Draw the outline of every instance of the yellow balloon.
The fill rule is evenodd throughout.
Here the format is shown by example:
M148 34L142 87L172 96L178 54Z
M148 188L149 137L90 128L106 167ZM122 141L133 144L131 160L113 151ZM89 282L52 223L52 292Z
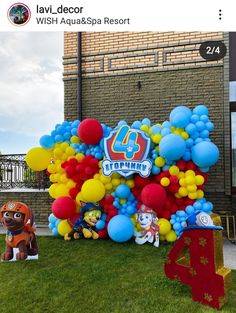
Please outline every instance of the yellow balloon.
M72 180L68 180L68 182L66 184L67 188L70 189L75 187L76 185L76 183Z
M166 187L169 186L170 182L169 178L165 177L163 177L160 182L162 186Z
M170 175L174 176L178 176L179 172L179 168L176 166L174 165L170 167L169 170Z
M177 239L176 233L173 231L175 230L171 230L165 237L168 242L175 242Z
M195 177L195 172L192 170L188 170L185 172L185 176L191 176Z
M156 144L160 143L160 142L162 138L163 137L159 134L156 134L152 136L152 141Z
M118 186L120 183L120 179L118 178L113 178L112 181L111 181L113 186Z
M68 146L69 148L69 144L66 142L64 142L60 144L59 147L65 152L67 148Z
M37 171L41 171L45 170L49 166L51 159L52 155L51 152L40 147L35 147L37 148L33 148L30 150L28 152L25 159L27 164L32 170Z
M187 132L183 131L184 132L180 132L182 133L180 134L183 139L186 140L190 137L189 136Z
M187 177L186 175L185 181L187 185L191 185L195 184L195 177L194 177L190 175L188 175Z
M179 182L180 186L185 187L186 185L186 183L185 178L180 178Z
M126 181L126 185L130 188L133 188L135 186L134 181L133 179L130 179Z
M102 175L100 176L100 180L103 184L107 184L111 182L111 177L107 177L107 176Z
M57 170L57 166L54 164L50 164L49 166L48 164L47 170L50 174L53 173L55 173Z
M155 162L154 162L157 167L163 167L165 164L165 159L161 157L157 157L155 160Z
M86 181L85 181L83 185L82 184L81 192L82 196L85 200L85 202L98 202L104 197L105 193L105 188L102 182L98 180L94 179L90 179Z
M147 133L149 133L149 127L146 125L142 125L140 128L141 130Z
M202 185L204 182L204 177L202 175L198 175L195 177L196 183L196 185Z
M204 197L204 194L203 190L197 190L197 199L200 199Z
M184 187L180 187L178 191L179 195L182 197L184 197L188 195L188 192L186 188Z
M188 193L188 197L193 200L196 199L197 199L197 192L196 191L194 192L190 192Z
M105 189L108 191L112 190L113 187L111 183L107 183L106 185L105 183Z
M72 136L70 140L71 142L71 143L75 144L79 143L79 138L76 136Z
M80 153L78 153L76 154L76 158L79 162L80 161L84 158L84 154Z
M66 148L65 153L69 156L73 156L75 154L75 150L71 147L70 146Z
M64 184L58 184L58 186L56 188L55 193L56 199L63 196L69 196L69 191L68 187Z
M58 233L62 236L64 236L72 230L71 226L70 225L67 220L62 220L58 225Z
M50 196L55 199L56 197L56 189L58 184L55 183L51 185L48 190Z
M55 148L53 151L53 155L56 159L60 159L63 154L63 150L62 149L58 147L59 148Z
M187 188L188 192L193 192L197 191L197 186L195 185L188 185Z
M158 224L160 228L159 233L161 235L165 235L170 232L171 228L171 224L170 223L167 219L163 218L160 218L157 223Z

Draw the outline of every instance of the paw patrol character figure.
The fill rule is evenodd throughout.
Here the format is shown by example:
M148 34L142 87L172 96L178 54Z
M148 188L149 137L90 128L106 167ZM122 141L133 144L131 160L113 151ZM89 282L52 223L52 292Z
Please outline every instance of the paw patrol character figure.
M65 241L66 240L71 240L71 238L77 239L84 238L91 238L96 239L100 238L96 230L96 223L100 220L103 210L97 203L85 203L81 202L82 206L80 212L82 216L76 220L74 225L72 231L64 236Z
M20 202L10 201L5 204L0 210L0 216L2 225L7 228L6 237L6 248L5 252L1 255L1 259L5 261L10 261L13 257L13 248L18 248L19 252L15 255L17 260L24 260L30 255L38 255L38 248L35 234L35 230L33 227L34 219L32 211L26 204Z
M136 243L141 245L147 242L153 243L154 241L154 247L159 247L159 227L157 224L158 219L154 211L150 208L144 205L141 205L141 206L137 213L137 221L141 227L142 228L142 232L137 232L135 236L136 236L135 241Z

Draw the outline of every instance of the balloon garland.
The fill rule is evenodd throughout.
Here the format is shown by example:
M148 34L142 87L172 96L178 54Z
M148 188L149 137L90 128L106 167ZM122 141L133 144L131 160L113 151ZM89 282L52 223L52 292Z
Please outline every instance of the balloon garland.
M83 121L65 122L56 125L50 135L43 135L40 139L40 146L29 150L26 157L26 161L29 167L35 171L47 170L51 183L49 190L50 196L55 199L52 205L52 213L49 217L49 227L54 235L59 235L63 236L70 231L80 214L81 201L98 203L105 209L101 219L97 224L97 230L100 238L109 237L115 241L122 242L129 240L138 228L135 215L139 207L143 204L153 209L159 218L160 234L160 240L174 241L179 237L188 217L197 212L203 211L209 214L213 211L213 204L205 199L204 190L210 168L216 163L219 157L219 151L216 145L210 140L210 134L215 127L209 118L207 106L200 104L192 110L182 105L175 108L171 111L169 119L161 124L151 125L150 120L146 118L141 121L135 121L130 127L142 131L151 139L150 151L148 151L148 159L152 162L151 173L149 177L144 178L136 174L126 178L117 173L113 173L109 176L104 176L101 169L101 161L105 158L104 147L104 138L108 137L113 129L90 118ZM120 121L115 129L128 124L124 121Z

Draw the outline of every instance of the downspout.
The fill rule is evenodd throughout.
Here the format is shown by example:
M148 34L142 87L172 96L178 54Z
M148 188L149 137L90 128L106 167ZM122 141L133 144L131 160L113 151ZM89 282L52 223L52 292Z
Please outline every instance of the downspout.
M77 34L77 107L79 120L82 121L83 118L82 113L82 34L83 33L79 32Z

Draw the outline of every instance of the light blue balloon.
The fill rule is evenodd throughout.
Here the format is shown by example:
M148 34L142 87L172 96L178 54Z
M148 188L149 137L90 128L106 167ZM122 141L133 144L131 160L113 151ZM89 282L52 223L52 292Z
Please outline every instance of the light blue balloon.
M170 129L172 125L171 124L169 121L164 121L162 124L162 128L169 128Z
M191 148L192 147L194 143L192 138L189 138L185 141L186 145L187 148Z
M64 140L63 136L61 135L56 135L55 138L55 142L60 143L58 142L63 142Z
M193 114L190 119L192 123L194 123L195 124L198 120L199 122L199 116L197 114Z
M189 215L193 214L195 211L193 206L189 205L185 208L186 213Z
M184 114L190 118L192 114L191 110L188 107L184 106L178 106L172 110L170 114L170 122L171 120L175 114L180 113L180 112Z
M181 229L181 224L178 222L176 222L173 226L174 230L178 230Z
M151 129L152 133L153 134L160 134L161 133L161 129L159 125L154 125L154 127L153 125Z
M160 168L154 165L152 167L152 174L156 175L160 173L161 169L160 171Z
M209 136L209 131L206 129L201 132L200 133L200 137L203 138L208 138Z
M121 243L124 242L128 241L133 236L134 232L134 228L133 224L130 219L130 218L124 215L116 215L109 221L108 226L108 232L109 236L113 241Z
M135 121L132 125L131 127L135 129L140 129L142 125L143 124L139 121Z
M142 121L143 126L144 125L148 125L146 126L150 127L151 123L150 119L146 118L145 117Z
M206 123L210 120L209 119L207 115L201 115L200 118L200 120L204 122L205 123Z
M204 115L208 115L208 108L204 105L201 104L197 106L193 109L193 113L199 115L199 116Z
M59 235L58 231L56 227L55 226L52 230L52 234L55 236L58 236Z
M219 157L219 150L217 146L211 142L203 141L193 146L192 151L192 159L194 163L198 166L202 168L206 168L212 166L218 161Z
M136 211L136 208L135 207L130 205L130 207L129 205L126 209L126 211L129 215L133 215Z
M101 230L105 228L106 223L102 220L99 220L96 224L96 228L97 230Z
M166 159L174 161L180 159L184 154L186 149L186 145L184 139L179 135L174 134L170 134L166 136L161 139L159 146L160 155Z
M168 128L164 128L161 130L161 134L163 137L169 134L171 134L171 130Z
M205 129L205 125L204 122L200 121L197 121L199 122L195 122L197 123L195 124L198 131L200 132L204 130Z
M52 136L48 135L43 135L40 139L40 145L45 149L50 149L54 146L55 142Z
M129 197L130 193L130 188L125 184L121 184L119 185L118 185L115 192L116 194L119 198L123 198L127 199Z
M195 201L193 205L194 209L197 211L201 211L202 210L202 206L201 202L197 201Z
M190 120L190 116L189 114L185 114L185 112L178 112L174 114L170 119L171 122L173 126L174 126L178 128L185 128L188 124Z
M213 123L209 121L210 122L208 122L205 124L206 128L209 132L213 130L214 128L214 124Z
M197 131L197 129L195 125L196 124L190 123L185 127L185 131L189 134L191 135L192 134Z

